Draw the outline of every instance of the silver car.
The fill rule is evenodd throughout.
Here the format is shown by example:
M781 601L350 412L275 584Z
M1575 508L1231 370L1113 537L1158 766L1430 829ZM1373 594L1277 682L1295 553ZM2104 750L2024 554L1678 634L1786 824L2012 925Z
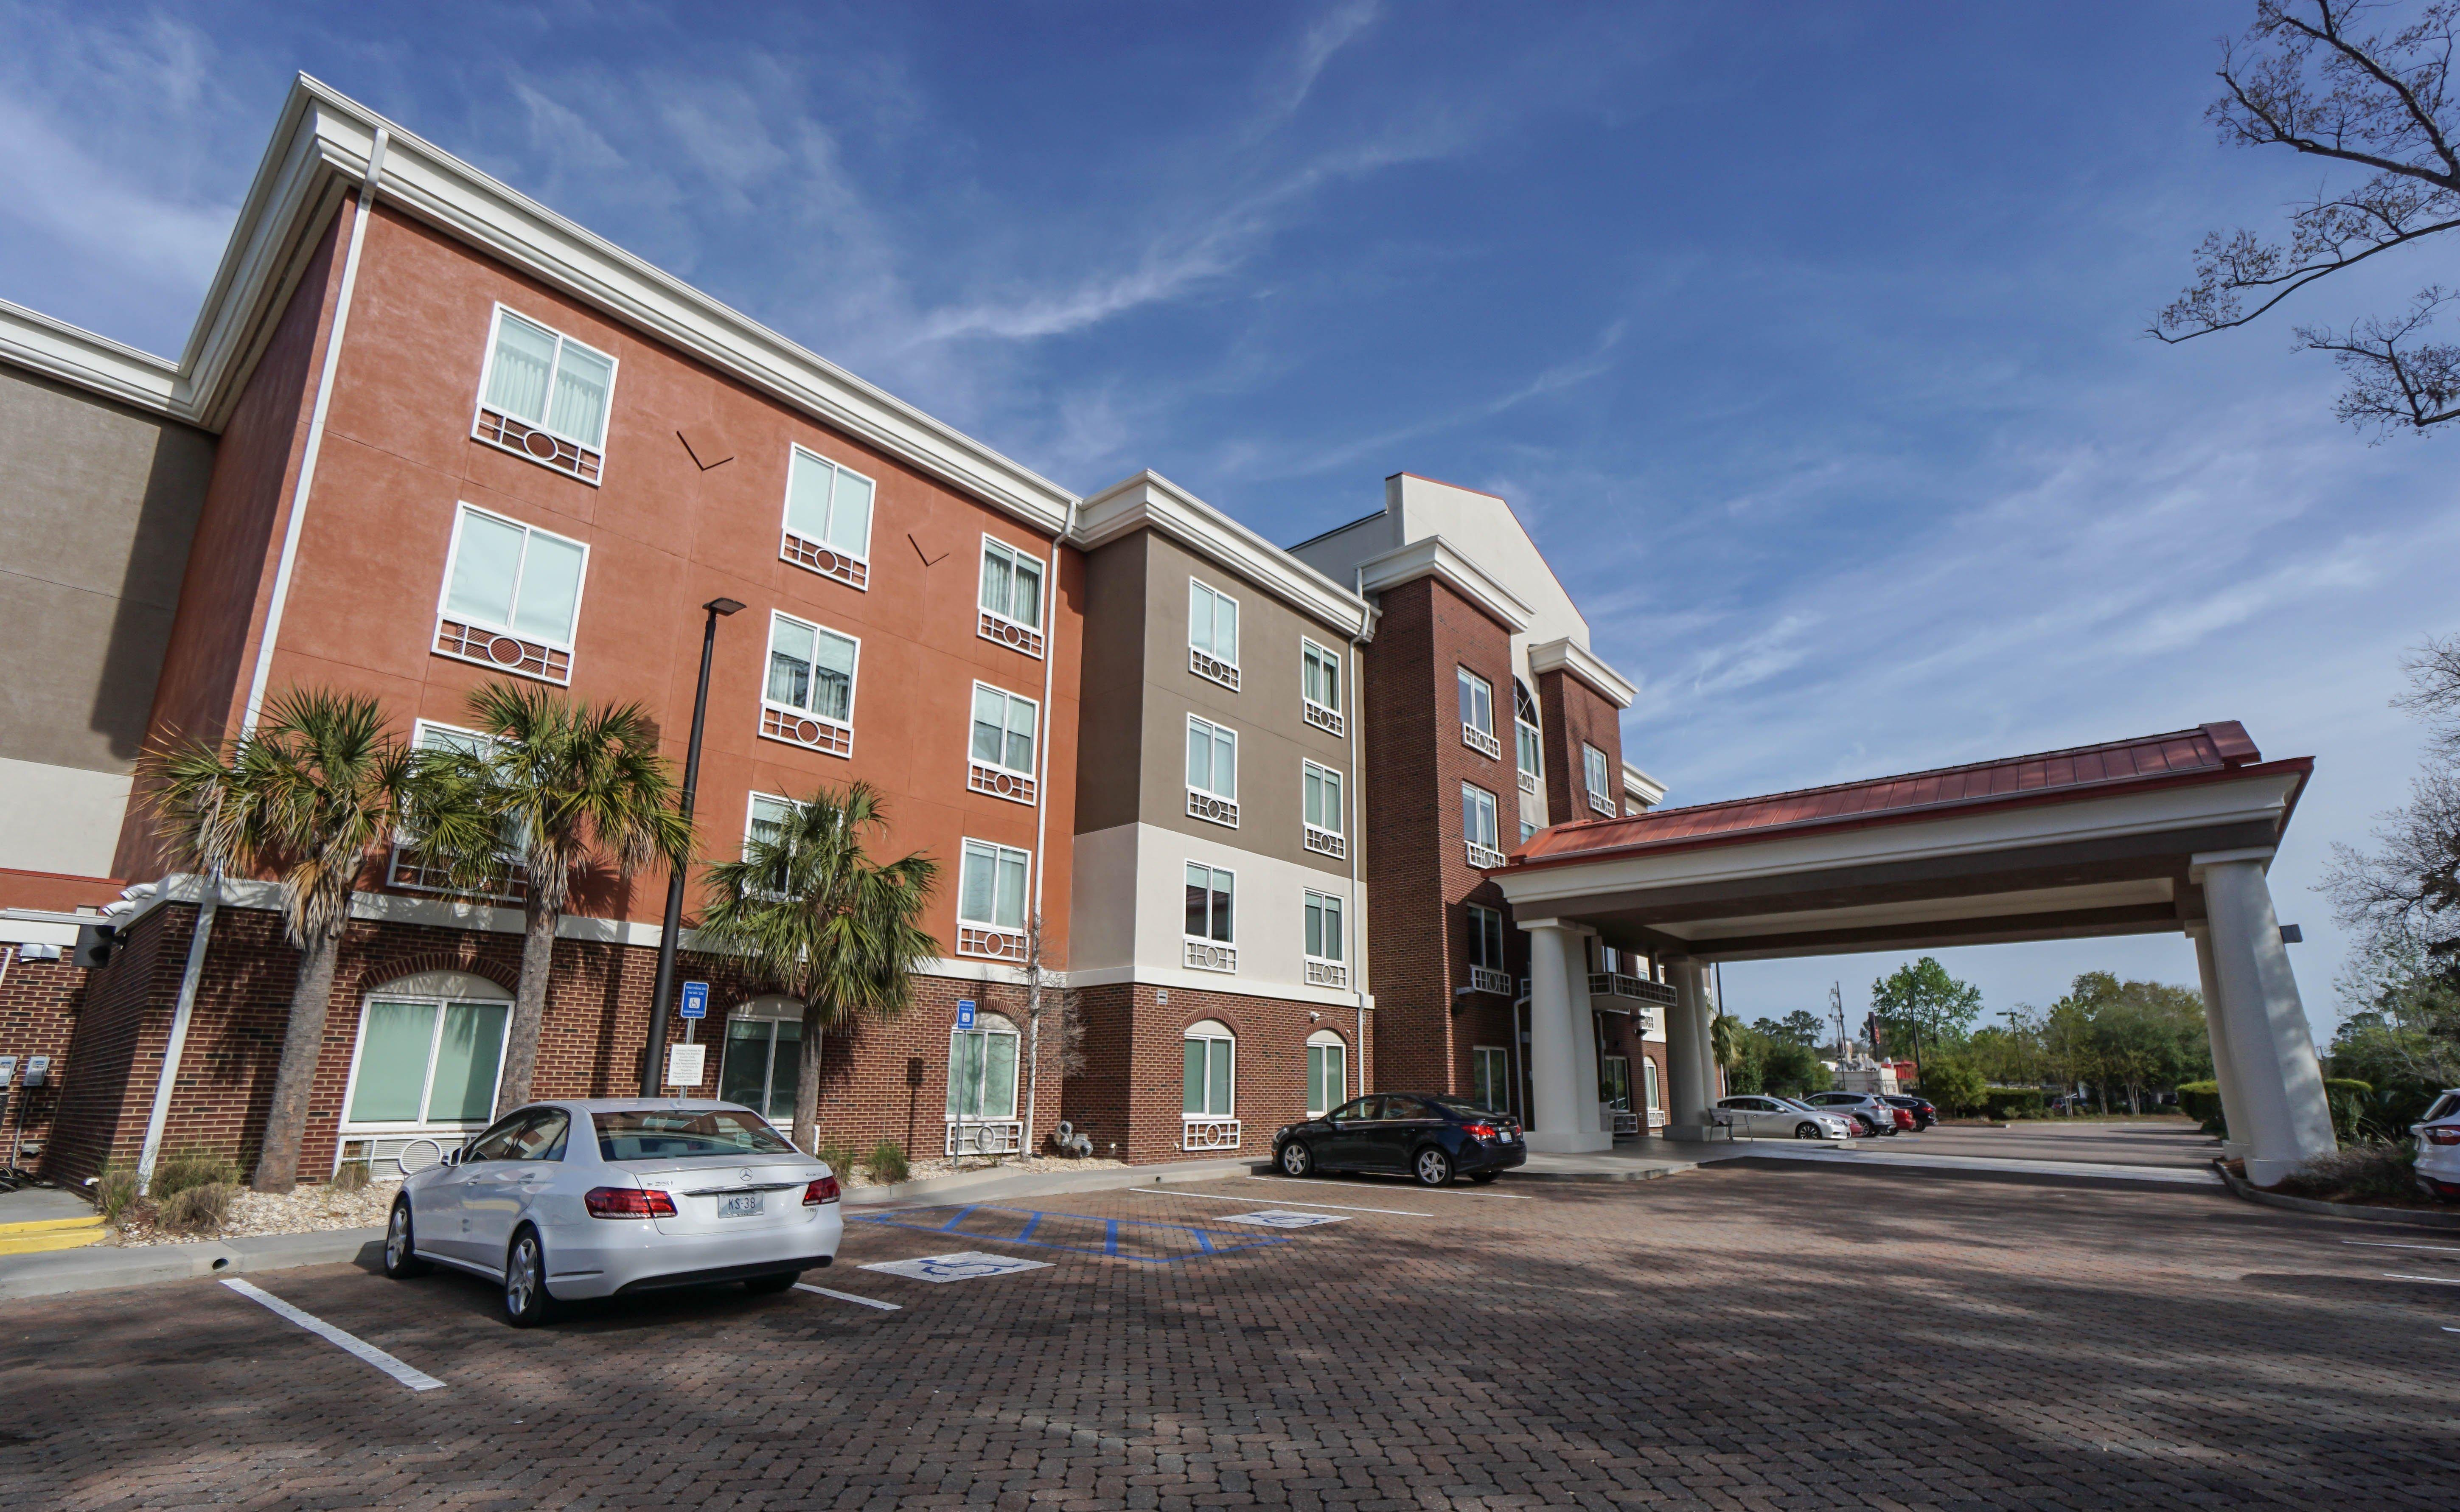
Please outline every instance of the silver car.
M1856 1133L1854 1120L1838 1113L1813 1108L1793 1099L1768 1095L1735 1095L1719 1099L1714 1118L1739 1137L1774 1138L1790 1137L1809 1139L1850 1139Z
M1803 1100L1811 1106L1857 1120L1864 1135L1894 1137L1899 1129L1896 1109L1877 1095L1839 1091L1813 1093Z
M739 1105L698 1099L587 1099L537 1103L519 1108L460 1147L407 1176L390 1214L384 1255L386 1274L402 1280L441 1263L500 1283L508 1321L522 1328L542 1322L554 1301L737 1282L757 1292L783 1291L803 1270L832 1265L843 1235L839 1184L827 1164L802 1153L754 1112Z

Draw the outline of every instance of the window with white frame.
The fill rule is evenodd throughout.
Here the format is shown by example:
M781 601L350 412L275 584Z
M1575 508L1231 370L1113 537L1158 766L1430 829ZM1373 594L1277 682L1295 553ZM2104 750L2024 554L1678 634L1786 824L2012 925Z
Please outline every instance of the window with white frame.
M786 799L754 791L749 797L743 858L750 861L753 845L775 845L783 836L787 820L795 814L797 805ZM768 892L772 897L782 893L786 881L782 861L769 880Z
M1232 827L1238 826L1237 732L1192 714L1188 719L1186 778L1189 815Z
M1302 637L1302 713L1306 722L1337 736L1343 735L1342 665L1339 654Z
M1583 742L1582 751L1586 795L1590 807L1600 813L1611 816L1617 814L1609 773L1609 759L1605 752Z
M1465 781L1461 787L1461 805L1463 832L1470 865L1482 869L1501 866L1506 859L1499 848L1496 798L1495 794Z
M452 891L451 880L445 869L429 862L418 849L415 820L407 816L395 826L388 872L390 885L419 891ZM419 719L414 723L413 749L420 754L456 752L471 756L485 756L497 743L484 734ZM526 895L527 878L518 848L518 826L508 823L502 874L489 883L482 895L501 901L520 902Z
M856 588L867 590L869 547L876 486L874 480L796 445L791 449L780 553L781 559Z
M437 654L558 684L569 684L575 632L588 552L586 544L462 502L457 507L433 649Z
M1537 709L1534 698L1516 675L1514 680L1516 756L1519 785L1522 793L1534 796L1538 793L1542 775L1542 747Z
M1235 942L1235 874L1230 870L1199 862L1187 862L1185 868L1184 964L1201 969L1235 971L1237 968Z
M854 735L852 716L859 645L857 640L782 612L773 612L767 673L759 732L762 736L841 756L850 756Z
M616 360L499 305L495 312L473 434L477 438L596 485L600 480Z
M1183 1033L1183 1116L1188 1118L1228 1118L1235 1111L1235 1037L1226 1026L1215 1020L1204 1020L1191 1026Z
M1305 978L1309 985L1336 988L1348 987L1348 969L1346 964L1344 901L1339 895L1309 890L1304 892L1304 945Z
M1504 954L1504 932L1503 916L1498 910L1470 904L1466 908L1471 987L1476 990L1512 996L1512 983Z
M1342 773L1310 760L1303 761L1303 795L1304 844L1307 850L1336 859L1346 857L1344 780Z
M1472 1097L1479 1107L1490 1111L1509 1114L1512 1106L1508 1051L1503 1047L1479 1046L1474 1049Z
M972 791L1031 805L1036 799L1035 750L1039 703L979 681L974 686L967 787Z
M1035 657L1043 655L1043 591L1045 576L1044 562L986 535L980 588L978 634Z
M1463 667L1456 667L1459 711L1463 742L1491 758L1500 758L1501 747L1494 729L1493 689L1490 681Z
M1190 671L1235 691L1240 687L1239 650L1239 601L1203 583L1190 579Z
M1026 958L1025 912L1030 858L1025 850L968 838L963 841L958 911L958 954L1021 962Z
M1306 1112L1311 1117L1319 1117L1341 1105L1347 1096L1347 1045L1338 1033L1326 1029L1311 1033L1306 1045Z
M951 1029L946 1110L948 1154L1015 1153L1020 1144L1021 1127L1016 1121L1019 1037L1015 1025L1002 1014L986 1012L979 1015L973 1030Z
M492 1117L511 1006L509 993L481 978L446 970L399 980L371 993L364 1001L342 1122L344 1132L367 1133L461 1130L484 1127Z
M791 1123L799 1077L802 1003L797 999L772 993L736 1007L726 1020L718 1092L719 1099L753 1108L775 1124Z

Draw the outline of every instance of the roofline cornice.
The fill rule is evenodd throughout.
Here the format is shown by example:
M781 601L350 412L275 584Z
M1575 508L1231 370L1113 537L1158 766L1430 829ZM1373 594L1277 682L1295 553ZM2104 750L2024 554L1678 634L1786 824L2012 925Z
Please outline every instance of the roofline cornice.
M188 421L175 401L179 372L175 363L0 299L0 359L54 380L90 391L162 416Z
M1353 639L1371 639L1375 614L1368 602L1149 468L1083 500L1070 543L1089 552L1142 529L1151 529Z
M1376 592L1431 574L1516 634L1525 630L1534 618L1534 611L1439 535L1431 535L1361 563L1362 586L1366 591Z
M1567 637L1530 646L1527 652L1532 673L1561 671L1575 677L1622 710L1631 707L1638 691L1584 647Z

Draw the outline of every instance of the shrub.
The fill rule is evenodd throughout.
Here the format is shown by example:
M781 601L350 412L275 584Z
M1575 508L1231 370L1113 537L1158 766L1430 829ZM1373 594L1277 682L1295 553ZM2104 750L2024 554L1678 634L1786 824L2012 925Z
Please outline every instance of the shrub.
M117 1225L138 1200L137 1173L135 1167L105 1166L94 1186L94 1199L97 1210L108 1223Z
M2181 1112L2199 1120L2203 1132L2226 1137L2225 1119L2216 1080L2182 1083L2175 1089Z
M1924 1067L1920 1086L1921 1093L1947 1114L1963 1113L1983 1106L1988 1089L1981 1073L1963 1060L1942 1058Z
M166 1204L186 1190L210 1185L236 1185L243 1180L238 1164L227 1156L204 1151L191 1150L163 1156L157 1162L147 1195L157 1204Z
M1986 1090L1986 1100L1993 1118L2003 1120L2041 1118L2045 1110L2044 1097L2039 1087L2009 1087L1992 1086Z
M2322 1199L2402 1199L2415 1194L2415 1152L2408 1144L2355 1143L2303 1162L2280 1183L2280 1189L2293 1195Z
M814 1156L828 1165L832 1174L843 1180L850 1179L859 1164L859 1157L853 1145L841 1138L828 1135L816 1135Z
M338 1166L329 1183L331 1189L342 1192L356 1192L364 1189L371 1183L371 1178L369 1161L362 1160L345 1161Z
M2364 1141L2372 1131L2369 1126L2376 1100L2372 1085L2366 1081L2351 1078L2326 1077L2322 1084L2336 1134L2343 1142Z
M884 1184L895 1184L908 1181L911 1173L906 1152L895 1140L883 1139L872 1150L866 1167L875 1182Z
M219 1232L241 1190L235 1182L214 1182L185 1186L160 1203L159 1222L163 1228L175 1232L203 1235Z

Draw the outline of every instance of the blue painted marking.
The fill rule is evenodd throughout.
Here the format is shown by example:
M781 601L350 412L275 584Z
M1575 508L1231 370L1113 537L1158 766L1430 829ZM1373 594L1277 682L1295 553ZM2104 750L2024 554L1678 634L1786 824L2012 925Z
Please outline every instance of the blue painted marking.
M1095 1220L1086 1215L1007 1208L983 1204L963 1205L944 1224L901 1221L909 1213L927 1213L927 1209L874 1215L848 1215L848 1221L937 1233L953 1233L967 1217L979 1211L1010 1214L1029 1220L1014 1238L970 1233L966 1237L1166 1266L1182 1259L1222 1255L1244 1249L1292 1243L1288 1236L1209 1231L1197 1226L1144 1220L1112 1218ZM1126 1253L1120 1250L1122 1227L1173 1231L1189 1235L1198 1247L1192 1255L1156 1256ZM1102 1222L1105 1239L1099 1248L1030 1238L1045 1216ZM1216 1237L1237 1241L1227 1245L1216 1245Z

